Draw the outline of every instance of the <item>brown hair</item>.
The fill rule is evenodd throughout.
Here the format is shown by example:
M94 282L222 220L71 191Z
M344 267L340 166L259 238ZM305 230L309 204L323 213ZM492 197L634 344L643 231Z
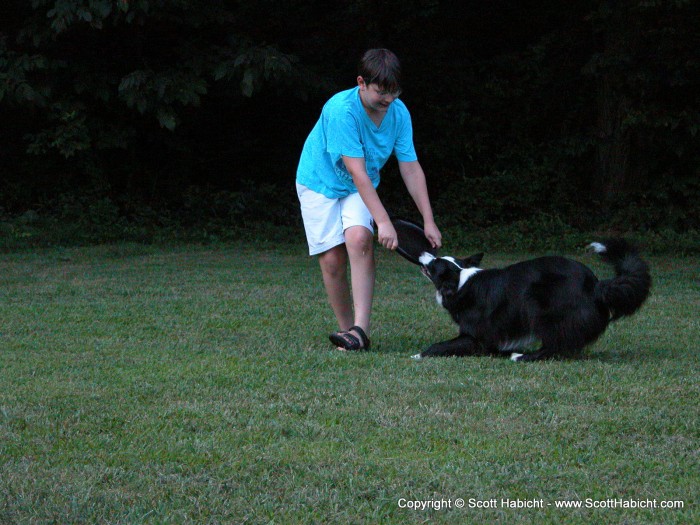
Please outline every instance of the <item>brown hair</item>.
M401 69L400 63L395 54L387 49L370 49L364 53L359 63L358 69L358 73L363 79L367 85L371 84L375 84L383 90L394 92L400 91Z

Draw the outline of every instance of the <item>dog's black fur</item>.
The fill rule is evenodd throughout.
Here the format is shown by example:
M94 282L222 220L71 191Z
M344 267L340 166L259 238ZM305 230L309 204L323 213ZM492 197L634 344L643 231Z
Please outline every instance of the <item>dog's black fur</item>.
M647 298L651 285L648 265L624 239L612 239L602 243L593 243L589 246L615 268L616 277L600 281L586 265L563 257L548 256L522 262L500 269L478 269L483 253L460 260L423 254L420 259L422 272L436 285L438 303L445 307L459 327L459 337L435 344L413 358L509 353L523 348L534 342L541 342L540 349L530 353L511 353L513 361L531 361L579 351L599 337L610 322L636 312Z

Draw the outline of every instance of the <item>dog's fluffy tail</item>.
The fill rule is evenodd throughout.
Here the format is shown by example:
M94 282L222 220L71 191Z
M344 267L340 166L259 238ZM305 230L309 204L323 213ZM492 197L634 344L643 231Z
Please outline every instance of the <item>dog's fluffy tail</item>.
M595 293L596 300L604 304L610 311L612 321L624 316L630 316L640 308L648 296L652 282L648 265L638 254L636 249L624 239L610 239L601 243L595 242L588 247L599 254L604 261L613 265L616 274L614 278L600 281L596 284Z

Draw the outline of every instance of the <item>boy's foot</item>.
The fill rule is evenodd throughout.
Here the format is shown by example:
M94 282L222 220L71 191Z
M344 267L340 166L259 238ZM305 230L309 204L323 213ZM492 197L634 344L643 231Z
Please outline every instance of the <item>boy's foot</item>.
M346 331L341 331L329 335L329 340L341 350L346 351L355 351L368 350L370 346L370 340L362 328L358 326L352 326Z

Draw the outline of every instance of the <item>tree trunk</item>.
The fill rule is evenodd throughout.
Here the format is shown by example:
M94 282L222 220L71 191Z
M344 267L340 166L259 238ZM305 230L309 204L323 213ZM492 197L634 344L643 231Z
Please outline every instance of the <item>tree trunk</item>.
M605 0L600 5L601 20L599 27L599 34L604 46L603 51L598 60L596 105L598 134L598 144L595 175L595 189L606 201L634 183L634 174L630 171L632 163L633 133L625 121L633 107L631 87L626 81L632 73L628 70L639 46L641 30L639 15L633 8L634 2L613 2Z
M625 95L618 93L612 88L609 75L605 74L601 79L598 87L597 102L597 122L600 140L597 150L596 174L597 190L603 195L606 200L623 191L628 180L631 148L631 135L630 130L624 127L624 120L630 107L629 100Z

